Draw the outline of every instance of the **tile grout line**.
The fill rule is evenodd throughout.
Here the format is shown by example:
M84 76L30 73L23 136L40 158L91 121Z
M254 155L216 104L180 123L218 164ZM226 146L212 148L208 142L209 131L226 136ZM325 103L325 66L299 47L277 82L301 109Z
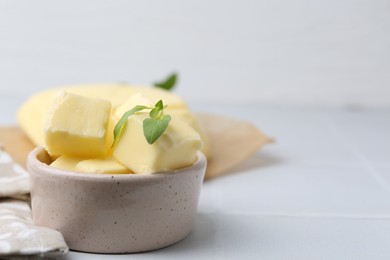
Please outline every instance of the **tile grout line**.
M339 138L340 144L341 142L346 149L347 149L355 156L360 160L361 164L375 181L388 193L390 194L390 184L387 183L383 178L375 169L362 153L358 152L358 150L353 147L350 143L345 141L347 139L332 121L329 118L325 121L324 119L323 121L327 123L323 124L334 134Z
M285 213L276 213L268 212L270 213L258 212L233 211L229 211L222 214L231 215L241 215L250 216L267 217L290 218L316 218L339 219L345 219L368 220L390 220L390 214L386 214L374 216L364 215L352 215L344 214L322 213ZM210 214L221 214L221 212L214 212Z

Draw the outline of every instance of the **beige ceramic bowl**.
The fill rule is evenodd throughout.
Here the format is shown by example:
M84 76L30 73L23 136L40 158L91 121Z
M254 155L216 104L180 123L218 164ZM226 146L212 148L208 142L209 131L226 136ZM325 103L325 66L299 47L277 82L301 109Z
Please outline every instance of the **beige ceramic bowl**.
M203 154L199 153L197 162L190 167L175 171L150 175L90 174L67 171L48 166L50 159L43 148L36 148L29 154L27 162L28 170L31 176L32 184L31 196L32 200L32 216L35 224L58 230L62 233L70 249L89 252L104 253L121 253L138 252L152 250L168 246L181 240L191 231L197 208L198 201L206 167L206 160Z

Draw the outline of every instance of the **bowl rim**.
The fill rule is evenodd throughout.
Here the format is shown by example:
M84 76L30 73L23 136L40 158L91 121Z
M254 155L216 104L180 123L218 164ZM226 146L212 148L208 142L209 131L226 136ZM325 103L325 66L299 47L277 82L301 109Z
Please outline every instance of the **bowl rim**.
M71 179L95 181L110 181L114 180L131 181L150 181L157 180L163 178L171 178L175 176L183 174L187 172L199 172L203 170L203 175L207 165L207 160L205 156L201 151L197 151L197 160L192 165L182 168L176 170L146 174L119 174L97 173L86 173L66 170L58 168L53 167L41 161L37 158L38 154L47 153L44 147L40 146L35 148L28 154L26 162L28 171L30 175L38 175L42 176L63 178L67 179Z

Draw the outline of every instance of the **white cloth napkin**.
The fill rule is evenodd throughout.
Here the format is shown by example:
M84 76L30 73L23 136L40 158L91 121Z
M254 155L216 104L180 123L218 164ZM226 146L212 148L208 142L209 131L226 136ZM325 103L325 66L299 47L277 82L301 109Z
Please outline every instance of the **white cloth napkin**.
M35 226L32 220L29 194L30 190L30 182L28 173L22 167L15 163L9 155L4 151L0 149L0 258L19 256L42 256L51 257L66 254L69 250L60 232L43 227Z

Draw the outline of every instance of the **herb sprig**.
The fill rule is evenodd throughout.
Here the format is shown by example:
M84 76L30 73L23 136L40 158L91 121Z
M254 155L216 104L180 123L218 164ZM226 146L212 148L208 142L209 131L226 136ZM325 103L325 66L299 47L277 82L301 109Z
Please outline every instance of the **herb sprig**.
M149 118L143 119L143 129L144 135L146 139L149 144L153 144L164 132L167 128L172 117L163 113L163 111L166 107L164 105L162 100L159 100L154 107L151 107L139 105L136 106L124 113L120 119L115 126L113 131L114 135L114 140L112 146L113 147L117 142L123 129L127 122L129 117L137 112L145 110L150 109Z
M165 79L159 82L154 83L154 86L160 88L162 88L166 90L172 90L177 82L178 76L176 73L172 73Z

